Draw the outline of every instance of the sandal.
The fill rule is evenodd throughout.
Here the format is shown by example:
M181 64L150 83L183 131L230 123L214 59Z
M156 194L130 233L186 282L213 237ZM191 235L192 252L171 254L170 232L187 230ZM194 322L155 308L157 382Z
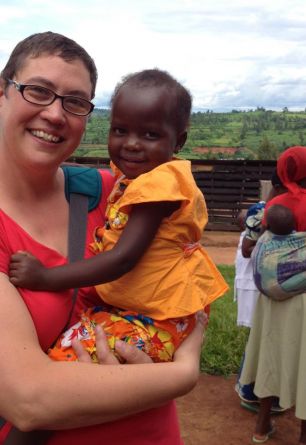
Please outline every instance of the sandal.
M241 401L240 403L241 407L248 410L249 411L253 412L258 413L259 409L259 402L256 403L254 402L249 403L244 401ZM272 405L270 412L271 415L277 414L275 415L281 414L286 411L288 410L286 409L276 405Z
M270 430L267 434L263 435L262 435L255 433L252 437L253 444L254 443L264 443L275 433L276 429L274 425L272 425Z

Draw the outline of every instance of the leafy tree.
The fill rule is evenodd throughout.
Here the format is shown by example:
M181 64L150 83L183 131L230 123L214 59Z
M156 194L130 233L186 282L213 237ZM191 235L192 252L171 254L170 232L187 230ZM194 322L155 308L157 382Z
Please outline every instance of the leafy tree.
M269 140L267 136L265 134L258 148L257 154L257 158L260 160L272 160L277 159L279 153L277 148L275 144Z

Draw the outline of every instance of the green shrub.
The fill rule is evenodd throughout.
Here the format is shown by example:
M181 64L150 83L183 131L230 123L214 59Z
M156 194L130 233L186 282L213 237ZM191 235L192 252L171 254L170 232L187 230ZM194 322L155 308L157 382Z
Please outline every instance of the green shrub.
M236 374L238 371L249 333L249 328L237 327L236 321L237 317L237 304L233 300L234 279L235 271L234 266L228 266L222 265L218 267L230 288L228 292L222 297L216 300L211 306L210 318L206 334L206 339L202 349L201 362L201 371L210 374L228 376L232 374Z

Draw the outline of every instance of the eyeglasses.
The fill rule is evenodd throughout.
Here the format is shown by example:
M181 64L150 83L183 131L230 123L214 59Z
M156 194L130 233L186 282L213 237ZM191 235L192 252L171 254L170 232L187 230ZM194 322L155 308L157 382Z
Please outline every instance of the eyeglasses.
M45 106L51 105L58 97L61 101L63 109L72 114L80 116L85 116L91 113L94 108L94 104L82 98L68 95L62 96L47 88L37 85L33 85L21 84L11 79L7 79L8 83L15 86L16 90L20 92L22 96L27 102L38 105Z

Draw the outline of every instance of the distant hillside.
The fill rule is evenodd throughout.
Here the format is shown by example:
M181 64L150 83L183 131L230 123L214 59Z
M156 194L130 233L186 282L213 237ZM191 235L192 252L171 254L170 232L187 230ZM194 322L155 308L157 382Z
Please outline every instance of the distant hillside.
M289 146L296 145L306 145L306 112L290 112L286 108L281 112L272 111L259 108L254 111L241 112L234 110L230 113L198 112L192 114L190 127L187 142L181 153L183 157L190 159L276 159L279 153ZM98 109L93 112L89 119L82 143L76 152L77 156L96 156L107 157L107 138L109 123L109 111Z

